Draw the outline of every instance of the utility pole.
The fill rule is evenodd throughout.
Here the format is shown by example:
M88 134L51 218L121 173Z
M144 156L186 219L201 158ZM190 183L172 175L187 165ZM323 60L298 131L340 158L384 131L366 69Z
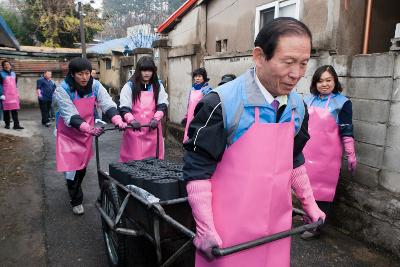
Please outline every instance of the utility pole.
M85 37L84 24L83 17L82 4L80 0L78 3L78 10L80 22L80 32L81 42L82 58L86 58L86 48Z

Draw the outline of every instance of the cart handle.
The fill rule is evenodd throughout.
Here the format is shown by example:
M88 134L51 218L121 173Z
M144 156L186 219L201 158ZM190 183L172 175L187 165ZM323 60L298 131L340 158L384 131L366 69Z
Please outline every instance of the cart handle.
M215 247L212 249L212 253L215 257L219 257L228 255L258 246L280 239L288 237L294 235L299 234L305 231L314 230L320 226L324 223L322 219L317 220L319 221L309 224L308 224L285 231L274 234L251 241L242 243L240 244L225 248L221 248Z
M97 169L99 172L100 168L100 161L99 148L99 144L98 140L101 135L99 136L95 136L95 141L96 159L96 163ZM160 138L159 128L157 127L156 129L157 133L156 154L156 158L159 159L159 150L160 144L159 136ZM120 130L119 128L115 127L107 127L102 126L103 132L118 130ZM150 125L148 124L147 124L139 126L142 128L150 128ZM125 129L125 130L128 129L133 128L132 126L128 125Z

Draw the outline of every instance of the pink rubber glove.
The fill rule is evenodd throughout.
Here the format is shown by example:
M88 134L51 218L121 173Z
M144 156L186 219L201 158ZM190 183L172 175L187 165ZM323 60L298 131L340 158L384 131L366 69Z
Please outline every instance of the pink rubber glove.
M325 213L320 210L314 198L313 193L305 167L304 165L293 169L291 176L291 186L294 191L296 196L302 204L304 210L310 218L311 222L315 222L321 218L324 222L326 217Z
M162 111L158 111L154 114L153 119L154 119L158 121L159 122L164 116L164 112Z
M111 122L118 128L122 130L126 128L127 127L127 123L123 122L122 117L120 115L116 115L111 118Z
M355 151L355 145L354 138L346 136L344 137L342 137L343 147L344 145L344 150L345 150L348 162L348 170L352 172L354 174L355 171L357 166L357 163Z
M87 122L83 122L80 126L79 128L81 132L95 136L99 136L103 133L103 129L102 128L94 127L90 126Z
M130 124L135 120L133 115L131 114L133 113L129 113L129 112L125 114L124 115L124 119L127 124Z
M222 241L217 232L214 225L212 210L212 201L211 182L208 178L207 180L195 180L188 183L186 188L188 193L188 200L190 205L192 209L192 213L196 222L196 236L194 240L194 244L196 248L206 256L210 260L214 258L211 252L213 247L219 247L222 245Z

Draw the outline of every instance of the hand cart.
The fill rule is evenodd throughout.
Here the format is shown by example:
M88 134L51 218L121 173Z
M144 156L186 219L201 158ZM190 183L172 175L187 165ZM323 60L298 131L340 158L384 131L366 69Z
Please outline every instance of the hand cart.
M121 266L159 266L163 267L172 266L181 266L187 267L194 266L194 259L195 251L192 241L195 236L195 223L186 197L161 201L151 201L146 197L150 194L143 190L131 190L130 186L125 186L112 177L106 172L100 169L99 146L99 137L95 137L97 171L100 188L100 195L95 205L101 216L103 235L110 264L114 267ZM317 229L323 222L319 221L265 237L226 248L213 248L212 252L214 256L220 257L251 248L310 230ZM294 215L305 215L303 211L293 208ZM116 130L110 128L104 131ZM157 127L157 141L159 133Z

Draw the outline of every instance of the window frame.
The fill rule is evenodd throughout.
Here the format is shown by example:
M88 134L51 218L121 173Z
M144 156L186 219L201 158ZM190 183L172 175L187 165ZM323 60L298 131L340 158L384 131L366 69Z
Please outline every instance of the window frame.
M273 2L269 3L256 7L255 26L255 30L254 39L255 39L260 29L260 25L261 16L260 18L261 11L272 8L274 8L274 18L280 17L279 16L279 9L290 5L295 5L295 16L292 18L299 19L300 15L300 0L278 0Z

